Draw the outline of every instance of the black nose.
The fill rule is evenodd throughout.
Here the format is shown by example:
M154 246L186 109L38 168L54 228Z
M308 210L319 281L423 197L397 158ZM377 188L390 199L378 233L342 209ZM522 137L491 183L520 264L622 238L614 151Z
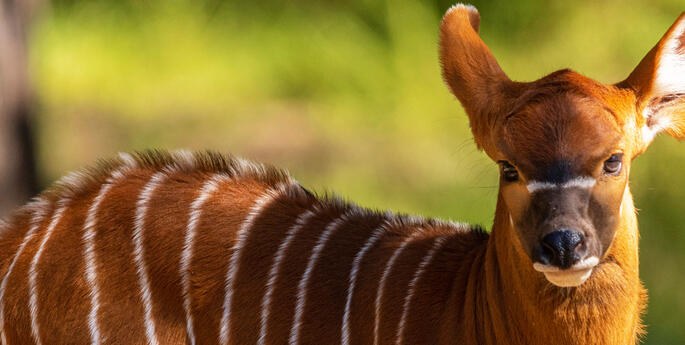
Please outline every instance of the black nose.
M541 241L541 246L540 259L541 263L554 265L564 269L568 268L580 260L580 256L577 252L577 249L584 239L584 237L580 232L573 230L556 230L544 236Z

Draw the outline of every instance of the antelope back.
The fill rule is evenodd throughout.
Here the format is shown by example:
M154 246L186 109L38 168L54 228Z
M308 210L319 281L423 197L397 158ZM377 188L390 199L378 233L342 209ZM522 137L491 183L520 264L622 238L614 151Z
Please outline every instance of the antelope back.
M0 238L0 315L3 344L134 344L287 344L395 344L436 343L441 314L463 254L487 239L486 235L465 225L371 211L333 197L318 197L306 191L284 172L274 168L216 154L150 152L101 163L99 167L71 175L13 215Z

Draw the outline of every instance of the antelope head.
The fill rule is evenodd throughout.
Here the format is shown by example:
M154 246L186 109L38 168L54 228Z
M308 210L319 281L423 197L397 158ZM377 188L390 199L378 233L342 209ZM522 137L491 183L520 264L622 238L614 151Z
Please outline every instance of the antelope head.
M466 110L476 144L500 167L501 176L499 189L501 205L508 213L509 226L514 229L517 248L529 258L531 265L554 285L565 287L581 285L590 277L594 267L608 255L622 219L624 200L633 204L627 187L632 160L644 151L658 133L665 132L679 139L685 139L685 14L681 15L663 37L638 65L626 80L612 85L603 84L569 70L560 70L533 82L514 82L508 78L478 34L480 18L476 8L457 4L445 14L441 24L440 53L443 76L450 89ZM637 232L637 228L625 230Z

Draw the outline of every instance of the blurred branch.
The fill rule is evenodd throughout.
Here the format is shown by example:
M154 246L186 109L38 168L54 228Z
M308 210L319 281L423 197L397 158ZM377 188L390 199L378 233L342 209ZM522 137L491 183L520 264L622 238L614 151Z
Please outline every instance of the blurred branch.
M31 19L37 7L41 1L35 0L28 1L22 0L3 0L0 4L0 217L7 214L14 208L26 202L31 196L37 192L37 183L32 128L34 96L28 74L28 57L27 40Z

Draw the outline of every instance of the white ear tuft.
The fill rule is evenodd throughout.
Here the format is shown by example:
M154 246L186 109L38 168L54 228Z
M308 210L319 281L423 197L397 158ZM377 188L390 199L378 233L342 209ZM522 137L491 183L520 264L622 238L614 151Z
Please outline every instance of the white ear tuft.
M470 24L477 33L479 31L480 15L476 7L472 6L474 5L466 4L459 3L452 6L448 9L443 17L444 18L454 11L458 11L463 9L467 11Z
M446 12L446 14L454 10L457 10L461 8L465 8L467 11L471 13L472 12L478 13L478 10L474 6L469 4L457 3L449 8Z

